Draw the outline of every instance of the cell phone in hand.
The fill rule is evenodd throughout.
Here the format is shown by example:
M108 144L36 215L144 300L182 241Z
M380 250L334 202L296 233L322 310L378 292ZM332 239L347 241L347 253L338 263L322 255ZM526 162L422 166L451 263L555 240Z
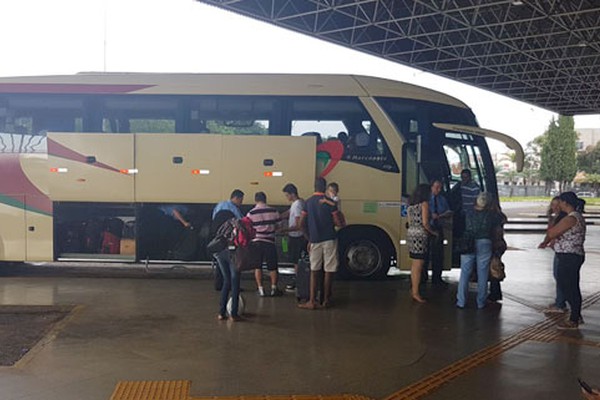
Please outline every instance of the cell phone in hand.
M580 378L578 378L579 385L584 389L587 393L592 394L593 392L592 388L584 381Z

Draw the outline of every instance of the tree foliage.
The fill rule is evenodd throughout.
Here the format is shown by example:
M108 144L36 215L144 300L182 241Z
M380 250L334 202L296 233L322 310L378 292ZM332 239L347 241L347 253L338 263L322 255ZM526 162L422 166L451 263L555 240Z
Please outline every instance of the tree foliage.
M577 134L574 128L574 120L572 116L559 116L557 121L553 117L548 129L545 133L541 153L540 175L542 179L548 182L557 181L561 183L561 191L564 184L572 181L577 172L576 146L577 140Z
M207 129L212 133L227 134L237 135L252 134L254 135L259 134L268 134L268 129L259 122L255 121L207 121L206 124Z
M586 172L588 174L600 174L600 142L594 146L589 146L584 152L580 153L577 157L577 161L579 169Z

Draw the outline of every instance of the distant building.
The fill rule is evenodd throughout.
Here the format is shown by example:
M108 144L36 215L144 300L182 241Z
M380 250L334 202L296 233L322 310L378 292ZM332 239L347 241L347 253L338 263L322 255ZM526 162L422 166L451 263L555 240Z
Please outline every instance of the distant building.
M578 135L577 150L580 151L584 151L590 146L595 146L600 140L600 128L584 128L580 129L575 129Z

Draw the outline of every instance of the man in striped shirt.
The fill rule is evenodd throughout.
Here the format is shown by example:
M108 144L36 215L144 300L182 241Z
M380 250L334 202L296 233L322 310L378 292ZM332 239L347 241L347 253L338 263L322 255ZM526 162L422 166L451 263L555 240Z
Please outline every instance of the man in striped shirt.
M254 251L253 258L256 266L255 273L255 277L258 288L258 293L261 297L266 295L262 283L262 264L265 263L270 274L271 286L270 296L279 296L284 293L277 288L278 278L278 264L277 251L275 243L275 237L281 218L279 212L275 209L267 205L267 198L265 192L257 192L255 195L256 206L248 212L247 217L251 219L256 234L253 240Z
M472 179L471 171L468 169L464 169L461 173L461 182L460 186L462 202L462 210L466 215L470 215L474 213L474 207L476 200L478 196L481 191L479 185L475 182Z

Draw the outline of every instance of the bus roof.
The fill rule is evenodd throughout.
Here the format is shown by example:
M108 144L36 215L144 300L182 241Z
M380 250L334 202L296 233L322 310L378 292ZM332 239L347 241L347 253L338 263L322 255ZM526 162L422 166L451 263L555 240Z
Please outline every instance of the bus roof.
M171 95L270 95L355 96L393 97L422 100L451 105L463 108L468 108L464 103L452 97L439 92L414 85L381 78L353 75L313 74L199 74L177 73L121 73L85 72L73 75L62 75L0 78L0 93L118 94Z

